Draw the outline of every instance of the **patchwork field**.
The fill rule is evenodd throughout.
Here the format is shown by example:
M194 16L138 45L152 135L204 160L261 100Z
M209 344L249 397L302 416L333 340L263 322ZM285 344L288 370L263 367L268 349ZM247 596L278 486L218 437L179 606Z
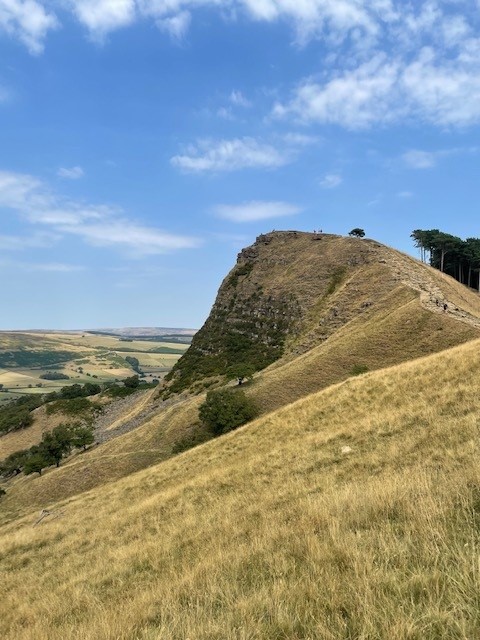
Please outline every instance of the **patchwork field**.
M84 384L94 379L98 382L112 382L132 375L134 371L127 358L137 358L140 369L147 381L161 378L168 372L190 345L175 342L163 341L157 337L149 339L133 339L117 336L80 332L0 332L0 386L0 404L8 401L23 394L43 393L76 383ZM44 375L53 372L64 374L69 379L51 380L44 379Z

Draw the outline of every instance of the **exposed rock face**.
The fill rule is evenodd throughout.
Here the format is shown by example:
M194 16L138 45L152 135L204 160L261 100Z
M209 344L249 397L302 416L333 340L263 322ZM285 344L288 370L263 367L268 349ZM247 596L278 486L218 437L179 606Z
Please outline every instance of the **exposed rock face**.
M189 349L177 364L170 375L172 391L181 391L197 380L224 374L229 366L239 363L252 363L257 370L264 368L284 355L289 344L293 344L304 331L313 305L332 293L342 281L346 267L343 259L332 259L331 245L340 241L351 246L350 268L367 263L368 243L332 236L286 231L259 235L254 244L239 252L235 266L223 281L210 314L205 324L195 336ZM330 315L340 322L339 310L332 310ZM312 243L320 238L323 242Z
M197 391L207 387L217 378L223 380L228 368L235 364L249 364L260 370L282 358L282 362L304 353L324 342L348 323L362 314L374 314L387 295L395 301L395 293L402 284L418 292L422 305L437 313L434 299L443 299L442 291L438 287L438 273L407 256L371 240L293 231L276 231L258 236L254 244L239 252L235 266L223 281L208 319L194 338L191 346L169 375L167 394L193 388ZM460 319L478 327L480 320L459 312Z

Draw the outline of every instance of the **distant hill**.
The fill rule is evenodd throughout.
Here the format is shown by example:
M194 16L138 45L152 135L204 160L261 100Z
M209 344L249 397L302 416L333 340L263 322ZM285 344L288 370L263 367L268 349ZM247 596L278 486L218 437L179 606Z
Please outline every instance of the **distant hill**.
M141 337L162 336L166 337L177 336L182 336L191 337L196 333L196 329L156 327L128 327L126 328L110 328L92 329L88 331L91 333L135 337Z

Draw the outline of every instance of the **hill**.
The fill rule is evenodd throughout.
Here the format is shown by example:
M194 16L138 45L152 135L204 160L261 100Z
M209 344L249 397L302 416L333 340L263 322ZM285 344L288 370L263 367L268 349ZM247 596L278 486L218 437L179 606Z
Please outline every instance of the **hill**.
M373 241L290 232L277 232L258 238L256 244L240 253L237 264L223 282L209 319L194 339L191 348L177 365L171 385L133 401L115 420L115 429L110 435L120 435L66 462L61 469L48 471L43 478L18 478L11 485L1 508L8 518L29 509L38 508L120 478L166 459L211 437L198 418L198 408L205 398L205 390L225 383L224 371L234 354L221 345L231 344L231 336L241 336L247 348L238 358L249 355L257 342L268 347L269 341L241 322L253 304L251 291L263 291L252 314L264 309L262 301L295 299L295 313L284 313L282 324L285 329L281 357L255 375L253 381L243 387L265 414L365 371L379 369L434 353L480 337L480 299L478 295L452 279L410 257ZM173 385L187 380L191 383L181 394L171 392ZM218 373L202 377L212 364ZM252 266L241 276L245 261ZM202 352L208 363L198 365ZM448 305L447 313L443 311L444 300Z
M300 400L231 433L153 467L63 502L48 505L47 514L30 513L0 528L0 567L3 573L0 630L6 640L81 638L85 640L186 639L204 640L342 638L436 640L443 637L470 640L480 636L478 609L478 545L480 472L478 442L480 344L478 340L441 353L347 380Z

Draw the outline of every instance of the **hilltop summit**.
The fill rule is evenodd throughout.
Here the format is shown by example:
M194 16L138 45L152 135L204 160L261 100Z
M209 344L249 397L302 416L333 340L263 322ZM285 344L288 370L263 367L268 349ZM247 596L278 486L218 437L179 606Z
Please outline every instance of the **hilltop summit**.
M346 326L362 317L367 321L386 306L393 312L401 307L406 299L417 298L416 306L441 316L444 302L448 304L448 320L454 317L465 326L457 327L458 339L452 339L453 344L464 340L466 327L474 330L469 337L480 335L480 300L477 295L446 276L410 257L372 240L296 231L275 231L258 236L255 243L239 252L236 264L223 281L208 319L194 338L190 348L170 373L170 392L182 391L202 380L223 376L230 365L246 362L259 371L275 362L289 360L325 343ZM436 350L431 343L418 356ZM441 325L448 324L447 317L437 318ZM442 349L452 344L445 345L443 338L438 342Z

